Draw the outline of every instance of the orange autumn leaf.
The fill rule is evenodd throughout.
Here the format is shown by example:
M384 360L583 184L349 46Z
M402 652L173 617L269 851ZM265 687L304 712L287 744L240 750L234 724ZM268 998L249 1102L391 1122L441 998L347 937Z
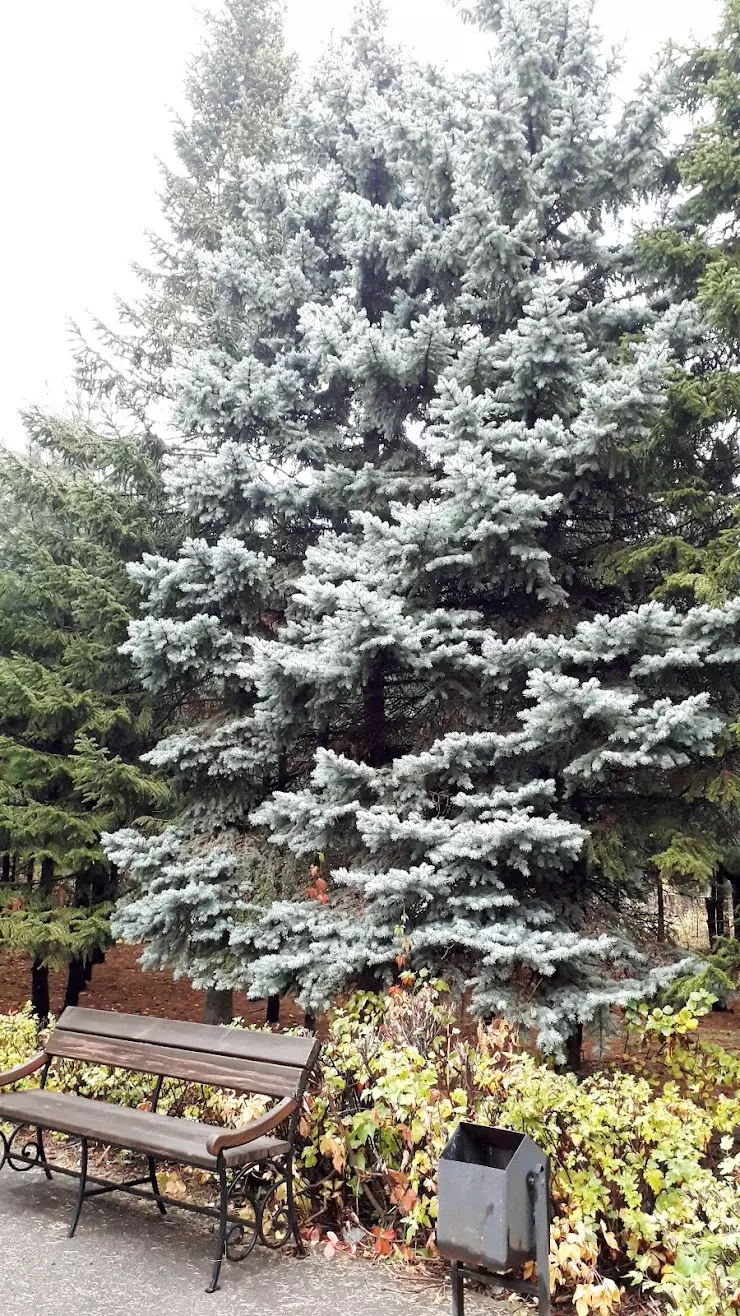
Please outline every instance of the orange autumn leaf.
M377 1225L372 1228L371 1233L376 1237L391 1240L395 1239L397 1236L396 1230L391 1227L384 1227Z
M397 1203L403 1214L408 1215L413 1209L418 1200L417 1193L410 1187L401 1197Z

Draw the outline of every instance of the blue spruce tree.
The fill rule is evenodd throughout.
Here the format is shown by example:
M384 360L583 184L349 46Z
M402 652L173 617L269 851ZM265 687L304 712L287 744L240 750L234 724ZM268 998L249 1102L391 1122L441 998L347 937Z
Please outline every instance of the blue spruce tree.
M148 962L173 965L199 982L269 996L293 990L312 1011L354 981L390 982L401 966L445 973L483 1014L504 1012L534 1030L544 1051L577 1050L581 1028L609 1007L654 989L673 969L651 963L634 940L654 868L672 847L708 846L727 823L709 788L696 792L696 768L731 771L740 600L679 609L629 591L613 567L614 555L671 525L652 446L670 381L689 364L704 329L694 307L649 300L636 278L630 215L660 177L668 87L658 82L615 117L610 64L602 55L589 4L563 0L480 1L470 16L495 33L489 69L459 78L421 67L385 43L377 5L363 5L350 36L291 97L273 157L248 169L248 227L201 264L224 308L239 306L240 340L181 357L179 417L206 451L171 477L203 531L172 561L152 557L136 570L148 614L132 627L128 652L153 689L185 675L208 698L207 717L166 738L151 757L180 775L189 803L183 825L156 839L129 829L109 839L109 854L133 879L116 924L119 935L149 941ZM287 899L265 879L264 838L296 858ZM295 891L301 865L320 864L310 899Z

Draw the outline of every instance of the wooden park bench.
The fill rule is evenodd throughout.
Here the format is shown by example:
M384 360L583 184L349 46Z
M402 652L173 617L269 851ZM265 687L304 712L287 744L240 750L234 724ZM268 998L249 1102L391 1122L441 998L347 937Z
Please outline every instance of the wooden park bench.
M48 1178L59 1172L80 1179L69 1234L73 1236L86 1198L116 1190L153 1200L163 1214L167 1204L217 1217L218 1241L208 1292L216 1290L223 1258L244 1260L258 1240L271 1248L283 1245L293 1235L297 1249L303 1251L293 1193L293 1152L302 1097L320 1048L315 1039L77 1008L66 1008L41 1053L0 1077L0 1090L41 1069L40 1087L17 1091L0 1091L0 1118L15 1126L8 1137L0 1130L0 1170L6 1163L14 1170L42 1169ZM271 1110L243 1127L231 1130L156 1112L166 1078L280 1099ZM50 1069L56 1058L143 1072L156 1080L149 1109L130 1108L45 1087ZM218 1206L207 1206L168 1197L160 1191L156 1167L165 1161L212 1171L219 1181ZM146 1177L114 1182L96 1177L88 1172L88 1143L104 1144L142 1154L149 1163ZM81 1139L80 1169L71 1169L47 1160L42 1132L55 1131Z

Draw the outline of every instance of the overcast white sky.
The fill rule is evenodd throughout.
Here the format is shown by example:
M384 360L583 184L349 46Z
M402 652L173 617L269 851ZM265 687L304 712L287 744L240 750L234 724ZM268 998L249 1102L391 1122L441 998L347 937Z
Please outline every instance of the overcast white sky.
M181 104L181 85L187 58L197 46L204 0L125 0L4 0L0 22L0 251L4 252L0 322L0 439L15 442L19 437L18 409L30 402L61 401L69 368L66 322L92 313L109 318L114 293L131 294L134 284L129 262L146 257L144 229L158 226L156 157L168 156L172 107ZM634 80L666 40L709 35L718 24L719 0L600 0L596 5L607 40L626 43L627 77ZM445 0L388 0L394 34L432 60L460 66L480 58L480 38L459 23ZM313 58L332 31L345 26L352 0L288 0L288 38L304 59Z

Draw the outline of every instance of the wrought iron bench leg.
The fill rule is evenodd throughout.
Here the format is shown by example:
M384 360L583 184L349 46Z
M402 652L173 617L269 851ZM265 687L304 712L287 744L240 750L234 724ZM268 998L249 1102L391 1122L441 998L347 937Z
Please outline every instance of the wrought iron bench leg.
M166 1215L166 1207L161 1197L156 1171L155 1161L150 1157L148 1161L149 1175L153 1193L159 1210L162 1215Z
M43 1140L43 1130L39 1127L36 1128L36 1144L38 1151L38 1161L42 1166L47 1180L52 1180L52 1174L47 1161Z
M68 1232L70 1238L74 1236L84 1202L87 1173L88 1149L87 1141L84 1137L81 1142L81 1152L80 1175L78 1194L72 1220Z
M464 1281L458 1261L453 1261L451 1267L452 1309L452 1316L464 1316Z
M289 1219L298 1255L302 1257L306 1257L306 1250L301 1236L299 1222L295 1202L293 1172L293 1157L292 1152L287 1161L286 1190Z
M225 1252L228 1222L227 1216L228 1210L228 1189L226 1169L222 1162L219 1166L220 1193L219 1210L218 1249L212 1268L211 1279L206 1289L206 1293L213 1293L218 1289L221 1266Z

